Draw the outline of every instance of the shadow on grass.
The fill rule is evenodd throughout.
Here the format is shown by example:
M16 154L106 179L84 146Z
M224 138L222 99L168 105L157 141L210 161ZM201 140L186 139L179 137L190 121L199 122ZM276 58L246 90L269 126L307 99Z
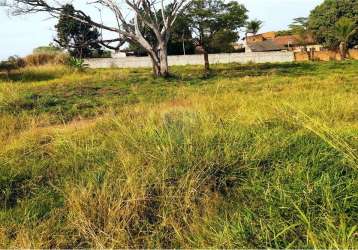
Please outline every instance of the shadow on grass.
M222 67L218 66L213 69L213 74L216 76L237 77L256 76L276 75L281 76L299 76L309 74L316 71L318 67L318 65L314 63L277 63L279 64L271 63L266 63L264 64L233 64L229 67Z
M0 81L5 81L20 82L24 82L45 81L56 79L58 76L49 72L34 72L28 71L24 72L14 71L8 74L4 73L0 73Z
M283 76L294 77L316 73L321 66L317 63L275 63L253 64L243 64L234 63L230 64L213 64L209 73L205 73L202 65L186 67L188 66L180 66L172 67L172 73L171 77L164 80L169 82L184 81L194 85L203 83L208 80L222 77L226 78L245 77L274 76Z
M268 76L273 78L278 77L289 77L327 75L338 72L339 73L350 64L356 65L357 62L311 63L277 63L255 64L213 64L209 74L204 74L203 65L181 66L171 67L172 76L165 78L154 78L149 68L141 69L131 69L129 73L125 71L124 77L116 77L124 74L122 69L95 70L87 72L94 75L93 81L91 78L78 84L76 78L76 74L70 78L55 84L45 84L35 85L19 90L19 97L9 100L0 107L0 112L16 115L22 112L37 115L44 113L51 115L55 121L69 121L76 117L90 118L95 116L109 108L119 111L123 106L135 104L140 102L151 103L156 103L176 98L180 87L191 85L195 88L207 85L211 85L223 79L239 79L245 77L253 77ZM66 74L66 71L58 71L54 70L45 72L34 70L34 73L30 70L11 75L15 84L19 82L44 81L52 79L57 79ZM261 82L257 80L258 84L239 87L241 91L259 91L263 89ZM356 71L355 67L348 67L346 71L353 75ZM109 73L111 77L102 79L101 76Z
M298 62L276 63L262 63L258 64L254 63L242 64L238 63L222 64L212 64L210 72L205 73L203 65L170 66L171 75L166 78L154 78L150 69L131 69L128 82L149 81L153 84L162 83L179 83L184 81L193 85L205 83L208 80L214 79L222 77L227 78L248 77L271 76L296 77L307 75L315 75L332 73L332 71L339 72L348 66L357 63L354 61L345 61L315 62Z
M323 63L318 63L312 62L310 63L274 63L252 64L241 64L237 63L227 64L212 64L209 72L204 71L203 65L173 66L169 69L171 73L169 77L163 78L159 77L155 78L148 69L146 70L138 70L143 74L136 74L139 72L135 70L133 74L130 74L127 81L130 83L148 83L152 85L164 85L168 84L172 86L184 84L199 86L209 84L214 80L222 78L230 79L231 78L253 77L268 76L278 76L297 77L299 76L317 74L327 72L329 66L322 66Z

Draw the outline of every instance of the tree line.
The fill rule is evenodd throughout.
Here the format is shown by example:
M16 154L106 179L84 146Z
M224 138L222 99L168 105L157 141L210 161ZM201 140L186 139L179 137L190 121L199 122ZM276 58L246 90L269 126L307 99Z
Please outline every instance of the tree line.
M358 24L358 0L325 0L324 2L313 9L308 17L303 17L295 18L292 24L288 25L290 29L277 32L277 35L297 35L300 43L307 52L306 45L306 41L312 38L318 43L323 45L327 48L333 50L338 50L343 59L347 57L348 49L358 45L358 34L357 30Z
M229 53L235 51L234 44L239 38L239 30L245 26L248 18L247 13L247 9L242 5L234 1L226 3L222 0L197 0L190 3L190 7L182 11L177 17L171 28L169 37L166 45L167 55L195 54L196 48L200 48L200 52L204 55L205 65L205 70L209 70L209 66L208 53ZM90 20L86 22L82 22L76 19L71 18L75 13L75 8L70 4L65 4L59 16L59 20L56 26L57 37L55 41L61 48L65 48L72 56L79 57L99 57L104 53L103 49L107 48L118 51L125 41L129 43L127 50L133 52L137 56L145 56L149 54L147 49L140 44L131 42L124 39L120 44L115 47L101 41L101 35L98 29L90 24ZM158 40L154 30L147 26L143 25L140 30L145 40L154 48L158 46ZM156 13L151 13L159 23L163 23L161 10L157 10ZM165 15L170 15L171 5L167 5L164 10ZM142 11L144 16L145 11L144 8Z
M167 56L171 54L187 54L194 53L195 48L200 48L203 54L206 72L210 69L208 54L220 52L233 52L233 44L239 39L239 31L243 31L247 34L257 34L263 23L257 19L248 21L248 11L245 6L235 1L213 0L124 0L120 1L108 0L98 0L93 3L100 9L105 9L113 14L116 25L105 24L101 21L93 21L89 14L69 4L61 4L54 0L2 0L1 5L9 8L14 15L45 12L59 19L56 27L57 35L55 42L76 57L86 57L92 55L101 56L104 52L103 48L118 50L126 44L129 44L129 49L143 55L148 55L152 61L154 75L165 77L169 75L168 61ZM304 42L306 36L312 36L319 42L330 48L339 48L342 55L345 59L347 49L357 44L358 38L357 26L358 22L358 0L326 0L313 10L308 18L297 18L290 26L290 30L283 32L298 34ZM102 35L103 31L114 33L114 39L104 39Z

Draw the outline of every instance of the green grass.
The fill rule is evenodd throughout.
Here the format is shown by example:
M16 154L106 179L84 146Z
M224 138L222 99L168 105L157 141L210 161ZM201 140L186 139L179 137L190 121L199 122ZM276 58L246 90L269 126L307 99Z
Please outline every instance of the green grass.
M47 66L36 68L26 68L9 76L0 75L0 237L0 248L338 248L358 248L358 223L358 61L346 62L247 65L231 64L213 66L211 77L203 77L201 66L172 67L173 77L166 80L152 78L150 69L105 69L74 73L64 67Z

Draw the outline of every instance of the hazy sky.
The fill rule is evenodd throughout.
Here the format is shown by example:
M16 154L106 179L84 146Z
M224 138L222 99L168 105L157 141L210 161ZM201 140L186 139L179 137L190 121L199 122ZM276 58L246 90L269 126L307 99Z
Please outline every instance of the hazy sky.
M45 14L36 14L18 17L9 17L4 9L0 8L0 60L12 55L17 55L22 56L31 53L32 49L39 46L49 44L52 40L54 36L54 28L55 20L53 19L49 19ZM291 22L294 17L307 16L312 9L324 0L238 0L238 2L243 3L249 11L250 18L257 18L264 21L264 25L262 31L271 31L285 29ZM110 16L103 18L106 19L111 20Z

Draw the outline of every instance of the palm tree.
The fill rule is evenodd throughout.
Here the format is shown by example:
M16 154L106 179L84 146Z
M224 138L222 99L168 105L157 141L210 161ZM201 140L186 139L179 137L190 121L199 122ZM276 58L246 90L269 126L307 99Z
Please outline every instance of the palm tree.
M345 59L347 54L348 46L350 39L357 31L357 28L355 22L351 19L346 17L342 17L336 22L335 27L335 36L339 42L339 48L340 54L342 59Z
M292 24L289 25L290 30L292 33L293 34L298 36L299 44L303 46L305 51L307 50L307 42L312 36L312 32L309 30L308 25L308 18L304 17L299 17L294 19Z
M248 21L246 24L246 36L249 33L253 33L251 34L256 35L261 28L262 28L263 22L257 19L253 19L255 20Z
M290 30L296 37L298 44L303 47L303 51L307 54L309 60L311 60L313 56L312 52L307 50L307 44L308 44L310 40L312 40L313 35L311 31L308 26L308 18L304 17L298 17L293 20L293 21L289 26Z

